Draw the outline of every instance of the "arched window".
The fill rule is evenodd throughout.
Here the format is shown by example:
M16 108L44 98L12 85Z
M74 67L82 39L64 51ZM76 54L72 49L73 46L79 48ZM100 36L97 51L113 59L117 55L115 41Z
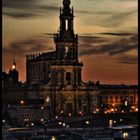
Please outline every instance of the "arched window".
M66 74L66 81L70 82L71 80L71 74L72 73L68 72Z
M130 96L130 103L133 103L133 96Z
M110 102L113 102L113 96L110 97Z
M66 28L66 32L68 29L68 20L66 18L65 22Z
M118 101L118 97L116 95L115 100L116 104Z
M105 103L109 102L108 101L108 97L106 95L105 99Z

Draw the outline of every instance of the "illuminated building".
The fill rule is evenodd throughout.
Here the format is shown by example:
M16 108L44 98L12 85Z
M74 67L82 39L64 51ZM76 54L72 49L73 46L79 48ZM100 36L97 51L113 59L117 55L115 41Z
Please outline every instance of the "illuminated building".
M102 110L107 109L111 109L105 112L116 112L129 107L138 105L137 87L133 86L127 87L129 86L122 86L124 87L119 86L107 85L100 85L99 83L95 84L93 82L85 83L82 80L82 71L83 63L79 62L78 53L78 35L74 33L74 13L73 8L70 7L70 0L63 0L63 8L60 8L60 29L58 33L54 35L55 51L43 53L35 54L31 54L26 56L26 80L28 87L28 97L33 98L42 98L46 100L45 105L49 107L51 111L52 115L59 114L79 114L80 110L82 115L87 114L100 112Z
M28 93L30 98L42 98L46 99L46 106L50 106L51 112L54 114L58 114L62 111L67 114L79 114L79 110L80 111L85 114L88 114L94 110L92 109L97 107L97 97L98 91L94 87L92 83L84 83L82 80L81 70L82 72L83 63L79 62L78 55L78 35L74 33L74 13L73 8L70 7L70 0L63 0L63 8L60 8L60 31L56 34L54 36L55 47L56 49L55 51L39 54L26 55L26 81L28 85Z

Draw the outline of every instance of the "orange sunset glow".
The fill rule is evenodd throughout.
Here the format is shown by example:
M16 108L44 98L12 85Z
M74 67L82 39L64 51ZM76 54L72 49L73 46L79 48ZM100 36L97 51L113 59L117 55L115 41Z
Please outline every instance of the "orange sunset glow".
M71 0L72 5L74 9L75 16L74 21L74 27L75 31L79 36L79 59L83 62L84 66L82 72L82 80L86 82L90 80L91 81L99 81L105 84L138 84L137 76L138 78L138 66L137 62L138 56L138 39L137 30L138 26L137 21L138 7L138 0L91 0ZM2 0L2 45L2 70L8 72L12 66L14 58L14 52L15 54L16 68L19 73L19 78L22 82L26 82L26 54L52 51L55 50L55 46L53 38L53 34L59 30L59 9L62 4L59 0L29 0L25 1L19 0Z

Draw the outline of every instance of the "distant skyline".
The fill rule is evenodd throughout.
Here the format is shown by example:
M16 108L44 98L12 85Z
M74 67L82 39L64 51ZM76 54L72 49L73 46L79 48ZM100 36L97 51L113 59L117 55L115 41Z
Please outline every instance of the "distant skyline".
M75 18L74 19L74 27L75 31L79 36L79 60L83 62L84 66L82 72L82 78L84 82L90 81L100 81L105 84L137 84L138 80L138 65L137 61L138 57L138 37L137 33L138 27L138 0L71 0L71 6L73 6ZM2 41L2 69L8 72L13 62L14 57L13 52L17 55L15 57L16 59L17 69L19 73L19 78L23 83L26 79L26 54L30 54L35 53L51 51L55 50L55 45L53 39L53 34L59 30L59 10L62 5L62 0L2 0Z

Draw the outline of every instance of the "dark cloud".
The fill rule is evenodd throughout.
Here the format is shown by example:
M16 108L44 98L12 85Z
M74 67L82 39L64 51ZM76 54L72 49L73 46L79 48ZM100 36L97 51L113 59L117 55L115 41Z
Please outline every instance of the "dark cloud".
M33 38L21 41L17 41L10 44L9 46L3 47L3 53L9 53L14 50L17 56L24 56L28 53L30 53L41 52L45 50L48 51L46 50L51 50L53 49L52 44L49 43L49 40L44 37L37 37Z
M128 20L130 17L132 15L137 13L137 10L132 10L130 11L125 12L121 13L123 12L119 13L115 13L111 15L112 16L108 18L106 19L105 19L103 23L106 23L103 25L108 26L114 26L112 27L117 26L115 27L120 26L121 26L122 23L127 21L124 20Z
M75 10L75 13L82 14L93 14L93 11L80 10Z
M82 34L84 35L79 35L79 38L86 38L95 39L98 38L96 39L103 38L103 37L94 36L89 34L88 34Z
M121 56L117 59L116 63L130 64L138 64L138 56L124 55L122 56Z
M103 33L99 33L102 34L106 35L119 36L129 36L133 34L129 33L110 33L112 32L108 33L110 32L107 32Z
M125 23L128 19L129 20L133 17L131 16L135 16L137 13L137 9L133 9L135 10L128 10L124 12L109 10L111 11L92 11L94 12L90 15L86 17L85 16L85 21L89 21L85 23L91 25L96 25L106 27L112 27L110 28L118 27L122 26L124 22ZM96 16L96 20L91 20L89 19L95 18Z
M82 47L80 51L79 50L81 56L86 55L100 55L104 54L111 55L116 55L130 51L134 49L138 50L138 40L137 35L133 35L133 36L121 39L119 41L115 42L109 42L105 44L101 44L101 41L104 42L104 40L96 39L96 42L93 42L95 41L90 39L91 38L84 40L86 39L82 40L84 42L81 44L85 46L83 47ZM94 45L94 43L97 43L95 44L97 45ZM91 44L92 42L93 44ZM98 43L98 45L96 44Z
M2 0L2 5L3 7L16 9L17 7L17 9L24 8L28 8L26 9L30 8L33 8L37 2L39 0L24 0L26 1L22 0Z
M38 16L36 15L38 14L26 13L13 13L3 12L3 15L13 18L20 19L30 18Z
M41 4L43 5L38 4L39 1L37 0L24 0L26 1L20 0L2 0L3 11L3 15L4 15L14 18L18 19L22 19L29 18L37 16L44 16L45 14L51 15L50 12L54 12L59 10L59 7L56 5L51 5L45 4L47 5L43 4L45 5ZM49 14L48 13L49 11Z

